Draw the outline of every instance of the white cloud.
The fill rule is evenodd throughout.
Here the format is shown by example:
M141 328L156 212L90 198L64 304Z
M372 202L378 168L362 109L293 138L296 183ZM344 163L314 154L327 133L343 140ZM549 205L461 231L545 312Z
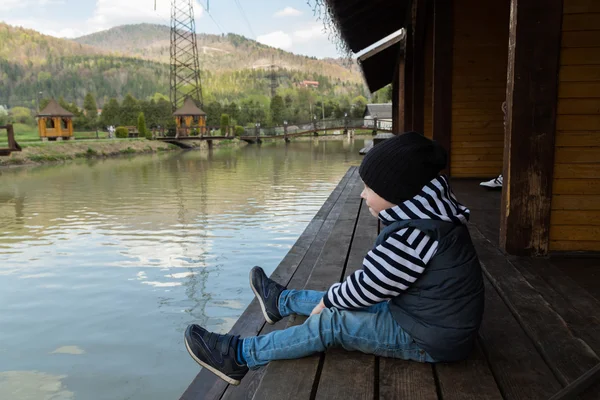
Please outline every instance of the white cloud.
M302 12L292 7L288 6L281 10L277 11L274 15L274 17L290 17L299 16L303 14Z
M22 9L22 8L39 6L42 7L48 5L58 5L65 4L65 0L2 0L2 11L6 13L16 9Z
M306 44L310 42L321 41L319 42L327 43L327 36L323 29L321 24L316 23L289 33L279 30L263 35L257 37L257 41L264 44L281 49L294 51L295 47L298 45Z
M307 42L316 39L327 38L326 33L325 33L321 24L314 24L306 29L297 30L293 33L294 41L299 42Z
M107 29L120 25L146 22L151 23L170 24L170 1L157 1L155 11L153 2L146 0L96 0L96 4L93 16L87 22L91 32ZM200 19L203 13L203 7L196 1L194 1L194 12L196 20ZM181 3L182 0L175 0Z
M290 35L282 31L276 31L265 35L261 35L257 37L257 41L266 45L286 50L291 48L293 44L292 39Z
M56 37L73 38L100 31L124 24L151 23L170 25L170 1L162 0L156 2L157 9L155 11L153 1L143 0L96 0L93 16L82 22L69 21L68 27L61 21L41 18L31 19L7 19L5 23L35 30L42 33ZM0 0L0 2L7 2L15 7L32 6L36 4L40 6L64 3L64 0ZM196 21L201 18L204 8L195 0L194 5L194 12Z
M72 28L64 28L62 24L50 20L17 19L4 21L8 24L34 30L43 34L61 38L74 38L86 34L83 30Z

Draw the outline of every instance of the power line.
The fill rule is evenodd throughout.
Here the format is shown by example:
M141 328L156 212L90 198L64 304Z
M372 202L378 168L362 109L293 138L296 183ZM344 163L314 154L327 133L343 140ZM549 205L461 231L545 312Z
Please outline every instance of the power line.
M239 1L240 0L234 0L234 2L240 11L244 19L253 38L256 39L256 35L253 30L252 28L249 20Z
M215 24L222 34L226 34L225 33L223 29L210 12L209 13L208 7L203 4L201 3L203 2L199 2L199 3L203 9L204 9L211 19ZM208 6L208 1L207 4Z

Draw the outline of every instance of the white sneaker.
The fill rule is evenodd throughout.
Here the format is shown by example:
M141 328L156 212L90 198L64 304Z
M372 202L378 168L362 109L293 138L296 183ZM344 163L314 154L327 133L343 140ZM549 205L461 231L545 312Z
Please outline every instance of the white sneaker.
M501 188L503 184L503 179L502 175L497 176L499 177L493 179L489 181L481 182L480 185L481 186L489 188Z

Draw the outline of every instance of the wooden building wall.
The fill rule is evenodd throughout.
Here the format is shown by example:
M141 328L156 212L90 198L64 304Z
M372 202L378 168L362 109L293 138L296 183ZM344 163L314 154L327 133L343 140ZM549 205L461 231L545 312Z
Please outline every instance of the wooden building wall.
M558 95L556 136L550 230L550 251L600 251L600 0L564 0Z
M424 59L425 63L424 110L424 135L431 139L433 135L432 129L433 123L432 124L433 100L433 26L434 28L433 19L433 6L431 5L428 10L426 34L425 39L425 55Z
M454 24L453 69L452 135L451 142L451 176L456 177L492 178L502 173L504 140L503 117L501 106L506 97L507 66L510 0L483 1L477 0L454 0Z

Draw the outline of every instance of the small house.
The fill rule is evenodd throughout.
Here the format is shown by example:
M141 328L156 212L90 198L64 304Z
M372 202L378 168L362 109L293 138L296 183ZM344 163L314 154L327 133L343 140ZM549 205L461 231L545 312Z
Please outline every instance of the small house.
M378 104L367 104L363 116L364 122L364 126L373 127L375 119L377 122L379 129L390 130L392 129L392 103L380 103Z
M203 135L206 130L206 113L197 106L192 98L187 97L184 102L183 106L177 110L173 114L176 119L177 132L177 136Z
M53 140L74 139L73 132L73 120L74 114L66 110L62 107L53 99L51 99L47 106L37 114L39 135L42 141Z

